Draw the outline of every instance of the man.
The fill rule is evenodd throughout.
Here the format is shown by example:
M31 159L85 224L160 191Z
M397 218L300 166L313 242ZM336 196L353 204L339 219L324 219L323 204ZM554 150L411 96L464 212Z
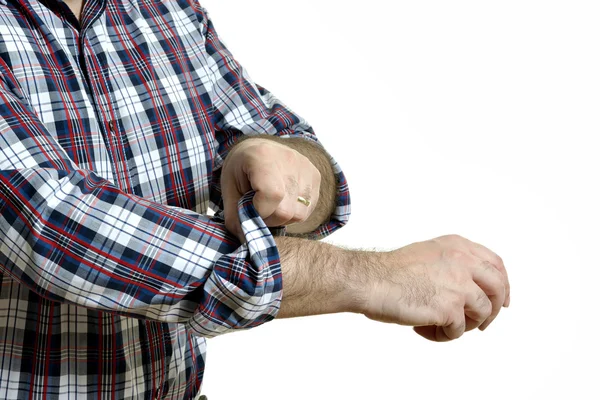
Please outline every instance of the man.
M327 154L307 123L252 80L221 42L204 8L191 0L19 0L0 0L0 399L90 398L193 399L199 395L204 371L206 338L255 326L278 318L348 311L360 313L376 320L414 326L418 334L435 341L451 340L474 328L485 329L510 300L508 280L502 260L487 248L453 234L386 252L351 251L316 241L346 224L351 209L346 180L337 163ZM205 215L209 205L217 212L213 217Z

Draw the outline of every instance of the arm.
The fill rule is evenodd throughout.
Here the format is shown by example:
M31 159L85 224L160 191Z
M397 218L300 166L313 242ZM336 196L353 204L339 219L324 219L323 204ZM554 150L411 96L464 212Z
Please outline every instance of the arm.
M320 226L328 223L331 216L335 210L338 184L330 161L331 157L320 143L300 137L284 138L271 135L254 135L241 137L230 151L223 165L224 172L227 165L239 152L254 151L252 147L259 143L276 143L278 146L264 150L270 167L276 159L282 158L289 167L292 168L284 150L283 154L278 150L280 145L288 151L297 152L313 166L302 172L307 176L311 176L311 171L316 169L317 178L320 182L319 187L313 189L312 199L317 199L315 204L311 206L311 212L306 220L286 225L286 235L297 237L308 237L309 233L314 231ZM234 207L236 196L226 201L225 209ZM297 199L291 198L292 205L287 207L293 209ZM273 217L264 220L268 225ZM283 188L279 188L284 196L285 192ZM282 204L278 204L279 209L283 210ZM297 168L303 168L299 162ZM271 185L277 186L273 181ZM236 226L236 221L231 225ZM302 211L306 210L301 206Z
M494 320L503 305L508 307L510 300L510 287L502 259L487 248L456 235L449 235L427 241L415 243L390 252L363 251L342 249L325 243L295 238L281 237L274 238L280 251L284 286L281 308L276 318L284 318L341 312L351 312L362 313L373 320L414 326L417 333L428 339L438 341L452 340L461 336L464 332L479 327L482 331Z
M336 161L328 154L308 123L264 88L254 83L245 69L234 58L220 38L206 10L199 6L197 15L205 28L206 47L209 58L205 62L215 74L215 82L211 96L214 107L214 115L213 122L219 147L213 171L210 193L211 207L216 213L217 217L221 218L225 207L223 202L221 178L222 167L229 154L244 140L259 138L275 141L293 149L309 159L321 175L321 194L318 201L318 212L311 214L310 221L276 229L274 232L297 234L310 239L321 239L347 223L350 213L350 198L346 178Z
M288 226L287 227L287 233L299 237L306 237L308 233L315 231L318 227L327 223L330 217L334 212L336 205L337 190L338 186L334 172L330 161L331 157L320 144L300 138L290 138L281 141L281 143L293 149L309 159L310 162L316 167L320 174L321 179L319 189L319 197L315 209L306 221Z
M360 280L357 264L376 263L380 253L374 252L365 252L348 250L323 242L290 237L275 237L275 241L280 252L284 287L282 303L277 318L285 318L344 312L360 312L360 306L366 301L354 284Z
M48 299L138 318L187 324L196 335L213 336L232 330L253 327L272 319L278 310L281 294L281 276L278 252L271 236L253 208L251 193L240 200L238 211L249 244L243 246L219 223L206 216L153 202L125 192L92 171L79 168L67 155L19 94L18 86L7 70L0 63L0 272Z

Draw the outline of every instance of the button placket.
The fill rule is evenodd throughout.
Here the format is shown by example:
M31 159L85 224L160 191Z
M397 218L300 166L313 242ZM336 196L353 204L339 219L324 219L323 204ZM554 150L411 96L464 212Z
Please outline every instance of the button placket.
M99 58L94 55L92 45L87 37L81 36L81 45L85 60L87 64L87 74L90 84L90 90L93 95L95 104L97 108L97 112L98 122L102 121L103 114L110 119L104 122L104 127L110 155L115 167L117 180L120 182L118 187L128 191L135 192L135 184L130 173L130 168L129 161L126 155L126 150L119 130L117 102L110 90L109 81L105 75L105 71L94 64L99 63ZM84 31L88 34L94 31L88 28Z

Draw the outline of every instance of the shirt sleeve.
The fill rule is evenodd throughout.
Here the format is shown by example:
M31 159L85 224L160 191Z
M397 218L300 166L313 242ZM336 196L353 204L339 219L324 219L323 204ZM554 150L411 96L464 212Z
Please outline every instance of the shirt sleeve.
M197 335L211 337L234 330L255 327L274 318L280 306L282 283L279 255L273 238L252 205L253 192L247 193L238 203L238 211L247 242L243 245L218 222L207 216L153 202L124 192L92 171L79 168L66 154L18 92L16 83L0 75L0 273L48 299L144 319L186 324Z
M199 16L204 27L209 68L215 75L212 96L214 115L213 121L219 146L214 165L212 183L210 189L210 206L216 213L216 217L222 220L223 212L223 204L220 187L220 177L221 167L229 151L242 135L265 134L276 135L283 138L292 137L300 137L318 144L326 150L307 121L292 111L284 104L266 89L254 83L246 71L235 59L218 35L206 9L198 6ZM336 207L329 220L307 235L309 239L317 240L327 236L347 223L350 215L350 198L347 180L335 159L328 153L336 180ZM285 235L285 227L273 229L273 234Z

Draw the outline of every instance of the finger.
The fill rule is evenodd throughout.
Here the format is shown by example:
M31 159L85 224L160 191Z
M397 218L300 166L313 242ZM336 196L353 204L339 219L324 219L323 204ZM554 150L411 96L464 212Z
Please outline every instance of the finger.
M440 341L451 340L457 339L464 334L466 327L465 315L461 311L454 316L449 325L444 326L440 327L438 326L436 330L436 336L439 342Z
M428 340L437 342L436 336L436 332L437 326L432 325L430 326L419 326L413 327L413 330L418 334Z
M296 214L296 205L292 199L298 198L298 181L296 176L292 175L287 175L284 179L284 196L270 216L264 219L266 226L283 226L293 221Z
M307 221L316 210L319 200L319 191L321 178L319 172L313 167L316 172L317 173L311 174L304 173L300 178L301 182L299 186L301 188L299 195L305 199L310 201L310 205L308 206L298 201L297 197L295 198L296 216L294 221L299 223ZM307 181L312 182L308 184L301 183Z
M261 217L264 221L277 210L280 204L284 199L286 195L286 184L279 171L272 171L265 168L261 168L250 172L248 176L252 189L256 191L253 201L254 206Z
M492 311L490 315L479 327L480 330L484 330L497 316L505 300L505 287L502 274L488 261L482 261L480 265L473 268L473 278L475 282L485 293L492 304Z
M473 284L471 290L467 293L466 298L464 311L466 324L466 331L472 330L480 326L492 313L493 307L491 301L483 290L475 284Z
M295 196L295 198L291 199L294 203L295 209L295 215L294 222L302 222L306 221L314 209L316 205L315 201L316 201L313 197L313 191L311 185L304 185L300 184L300 187L304 189L300 191L298 195L302 196L305 199L310 201L310 205L308 206L298 200L298 196Z
M293 222L294 220L296 210L295 209L296 206L290 201L288 196L288 198L280 203L278 207L273 214L271 214L268 218L264 219L265 225L273 227L286 225Z
M503 262L502 258L492 251L481 244L470 241L472 244L470 248L471 253L480 259L489 261L503 276L503 279L505 287L505 294L506 292L505 300L503 304L504 307L508 307L510 303L510 284L507 271Z
M413 330L418 334L426 339L437 342L447 342L459 338L465 331L465 319L464 315L460 315L457 313L453 321L452 321L446 326L435 326L437 325L419 326L413 327Z
M265 220L266 226L281 226L299 222L303 222L308 218L312 205L308 207L302 203L298 201L299 193L297 189L303 185L301 178L292 175L285 178L287 183L286 188L286 195L280 203L274 213ZM307 186L310 194L311 187ZM304 194L306 197L310 198L310 195Z
M467 332L472 330L478 327L483 321L480 322L472 319L465 314L465 319L466 327L465 331Z
M308 215L308 207L297 201L298 196L287 195L283 200L273 214L264 220L267 226L282 226L305 221Z

